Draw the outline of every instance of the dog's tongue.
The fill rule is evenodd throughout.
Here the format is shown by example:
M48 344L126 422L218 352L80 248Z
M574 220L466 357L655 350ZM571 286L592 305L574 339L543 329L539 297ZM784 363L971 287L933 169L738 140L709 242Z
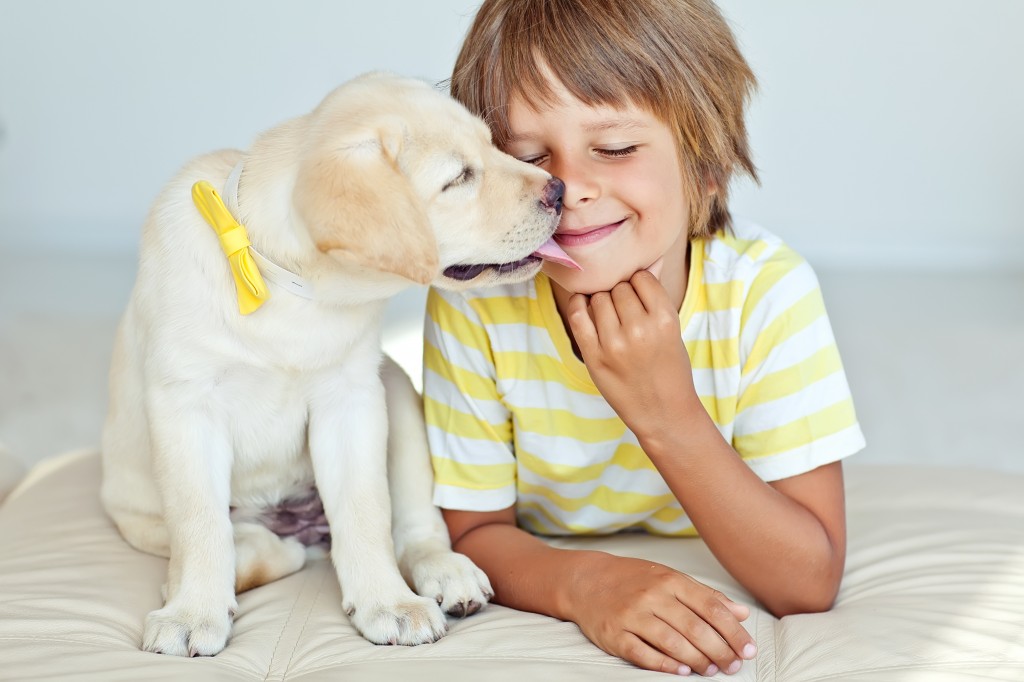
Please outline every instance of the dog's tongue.
M532 254L546 260L552 261L561 265L579 270L583 269L551 238L550 238Z

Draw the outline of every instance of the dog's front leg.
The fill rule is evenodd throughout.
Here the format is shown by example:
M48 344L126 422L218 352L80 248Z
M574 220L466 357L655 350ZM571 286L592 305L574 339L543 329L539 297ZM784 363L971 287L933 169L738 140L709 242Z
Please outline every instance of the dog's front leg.
M367 639L376 643L413 645L438 640L446 631L445 617L436 601L414 594L398 571L391 535L391 513L386 470L387 417L383 386L372 364L369 372L350 372L324 386L311 406L309 430L310 450L317 484L332 535L332 556L342 591L344 609L354 625Z
M209 656L219 653L226 645L237 604L234 591L234 555L233 532L229 516L232 450L226 433L193 405L183 405L171 395L152 396L147 404L153 445L152 459L155 479L161 494L170 548L165 606L147 615L142 646L147 651L184 656Z
M432 502L433 476L423 414L421 398L402 368L386 356L382 369L382 377L385 384L389 424L388 467L389 486L392 497L392 519L395 548L401 572L420 595L434 597L446 613L459 617L470 615L482 608L493 595L488 578L468 557L452 551L448 531L440 511Z

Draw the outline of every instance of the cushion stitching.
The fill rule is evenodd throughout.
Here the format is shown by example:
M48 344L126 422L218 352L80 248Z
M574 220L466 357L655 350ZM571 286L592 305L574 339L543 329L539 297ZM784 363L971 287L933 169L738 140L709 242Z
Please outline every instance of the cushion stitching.
M321 578L315 595L307 611L307 613L299 632L295 639L295 643L292 648L291 653L282 674L282 679L287 679L296 651L297 645L301 639L304 633L309 620L322 592L322 586L327 577L331 573L325 573Z
M267 670L263 680L265 682L269 679L273 670L277 652L284 634L295 610L298 604L299 598L303 592L301 588L299 594L295 599L290 610L288 616L281 629L269 662L268 663ZM308 583L310 574L307 572L303 579L302 589Z

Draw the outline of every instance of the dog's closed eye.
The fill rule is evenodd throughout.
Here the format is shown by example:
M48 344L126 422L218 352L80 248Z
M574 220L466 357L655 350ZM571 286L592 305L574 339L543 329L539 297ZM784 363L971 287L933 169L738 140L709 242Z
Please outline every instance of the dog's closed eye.
M468 183L475 178L475 172L470 166L464 166L458 176L446 183L441 192L446 192L454 188Z

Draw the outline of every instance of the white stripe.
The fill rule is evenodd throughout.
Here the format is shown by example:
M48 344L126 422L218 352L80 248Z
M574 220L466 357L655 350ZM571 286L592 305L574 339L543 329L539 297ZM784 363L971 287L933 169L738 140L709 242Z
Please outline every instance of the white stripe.
M447 459L459 464L478 465L499 465L515 463L510 444L495 440L471 438L450 433L436 426L428 425L427 430L428 439L432 456L441 459Z
M567 511L563 510L550 500L541 496L530 494L520 494L520 502L528 504L534 504L544 509L552 517L558 519L564 524L579 527L591 532L611 533L634 525L650 517L650 512L644 512L628 514L609 512L592 505L587 505L576 511ZM538 522L548 527L552 525L547 516L538 515ZM530 516L530 511L524 509L519 516Z
M582 419L610 419L617 418L617 414L602 396L577 391L558 381L526 380L511 379L509 383L509 389L503 397L506 402L514 408L535 409L556 409L565 410Z
M613 458L616 451L624 442L629 442L627 438L589 443L567 436L548 436L521 430L517 435L519 449L554 465L560 466L585 467L610 462ZM633 436L630 432L626 436Z
M522 352L547 356L560 361L560 355L547 329L533 326L525 323L496 324L487 325L492 345L496 352Z
M820 380L806 386L796 393L773 400L757 404L743 410L737 414L734 421L735 435L740 436L771 430L799 420L850 398L850 393L846 378L842 371L836 371Z
M506 406L497 400L489 400L478 398L470 398L463 393L451 382L428 369L428 379L425 383L424 397L455 408L459 412L475 416L491 424L501 424L509 421L509 411Z
M741 336L739 345L742 359L748 357L759 334L771 323L785 313L808 294L818 289L818 281L808 263L804 262L787 273L766 292L748 316L744 331Z
M524 282L468 289L461 292L454 292L449 295L471 300L476 299L484 299L525 298L536 299L536 288L533 279Z
M739 308L730 308L722 310L695 312L683 332L683 337L687 340L706 340L717 341L735 338L739 332Z
M441 484L434 484L433 504L439 508L470 511L497 511L513 506L516 502L516 490L512 485L492 490L473 490Z
M425 335L425 341L441 352L445 360L450 364L458 368L481 377L494 381L496 372L490 358L482 352L471 346L460 344L457 337L434 325L427 325L428 329Z
M696 393L700 396L715 396L719 398L735 398L735 388L740 378L740 369L739 364L731 367L720 369L693 369L692 374Z
M771 349L760 364L750 370L740 378L736 393L742 395L755 383L763 379L771 373L799 365L818 352L835 344L833 333L827 315L823 314L813 322ZM747 361L745 356L740 362Z
M770 456L746 459L744 460L763 481L774 481L805 473L823 465L842 459L859 451L864 447L865 441L859 426L856 424L834 434L819 439L807 445Z

